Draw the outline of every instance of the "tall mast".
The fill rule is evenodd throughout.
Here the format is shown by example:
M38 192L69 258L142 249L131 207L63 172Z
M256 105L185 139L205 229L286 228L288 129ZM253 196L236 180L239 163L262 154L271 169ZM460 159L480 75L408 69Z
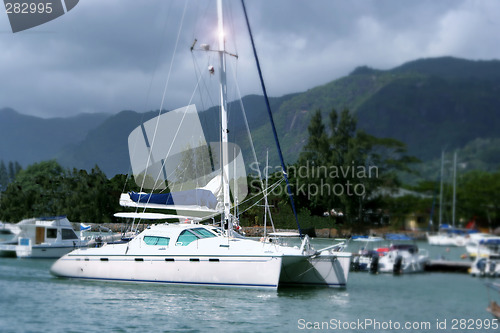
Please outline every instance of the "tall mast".
M455 227L456 207L456 170L457 158L457 154L456 150L454 154L453 171L453 194L452 213L452 219L453 227Z
M444 148L442 151L441 157L441 161L440 180L440 188L439 207L439 225L440 227L442 223L443 205L443 186L444 166Z
M282 167L283 177L285 180L287 187L288 194L294 215L299 233L302 239L302 231L299 222L297 213L294 202L291 188L286 170L286 166L283 157L276 129L274 122L270 105L269 100L262 75L259 60L257 54L256 49L247 14L245 5L244 0L241 0L242 5L246 23L248 30L252 46L253 53L255 58L261 84L262 89L271 126L281 164Z
M267 195L268 183L268 149L266 152L266 159L265 178L265 186L263 190L264 198L264 236L263 234L264 239L266 238L267 230L267 224L268 204L268 199Z
M217 0L218 28L219 57L220 77L220 96L221 128L222 160L223 165L222 170L223 191L224 199L224 208L223 221L227 224L228 230L228 235L230 235L232 228L230 216L230 204L229 171L228 144L228 130L227 107L227 95L226 72L225 43L223 15L222 0Z

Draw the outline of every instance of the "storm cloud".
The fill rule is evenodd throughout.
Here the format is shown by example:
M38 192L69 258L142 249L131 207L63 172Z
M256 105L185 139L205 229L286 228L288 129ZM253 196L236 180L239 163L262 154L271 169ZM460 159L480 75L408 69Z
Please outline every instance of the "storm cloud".
M168 90L163 108L177 108L189 102L196 79L189 49L195 38L215 41L215 21L211 20L213 1L183 1L81 0L73 10L55 20L32 29L12 34L6 13L0 13L0 108L10 107L22 113L45 117L69 116L84 112L100 112L113 113L128 109L142 112L160 107L165 83L168 76ZM303 91L346 75L356 67L364 65L380 69L388 69L413 59L448 55L477 60L500 59L500 1L454 0L427 1L369 0L342 1L338 0L253 0L246 3L269 94L274 96ZM232 15L227 15L227 22L237 36L227 35L228 49L239 54L237 73L241 78L240 89L242 94L261 93L239 2L230 1ZM177 51L173 63L171 58L177 44ZM174 65L169 77L170 62Z

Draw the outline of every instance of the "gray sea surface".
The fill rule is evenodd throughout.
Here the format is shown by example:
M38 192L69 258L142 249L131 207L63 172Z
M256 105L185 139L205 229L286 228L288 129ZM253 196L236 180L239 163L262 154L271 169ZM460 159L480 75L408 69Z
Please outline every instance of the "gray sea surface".
M494 317L485 310L491 298L499 301L498 293L488 289L484 283L493 279L475 278L467 274L447 273L428 273L397 276L350 272L347 289L281 289L277 291L163 285L71 280L50 276L49 269L54 260L0 258L0 332L285 332L323 331L346 332L497 332ZM459 261L464 249L433 247L421 241L418 246L429 249L431 258L443 257ZM332 244L332 239L314 239L313 244L318 248Z

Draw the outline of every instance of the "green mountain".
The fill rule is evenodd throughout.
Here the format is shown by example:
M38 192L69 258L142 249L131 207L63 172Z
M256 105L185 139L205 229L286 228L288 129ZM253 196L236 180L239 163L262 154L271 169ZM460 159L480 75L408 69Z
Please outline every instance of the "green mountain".
M0 112L0 159L6 162L11 161L17 161L24 167L35 162L52 159L56 158L61 150L68 145L76 145L84 140L89 130L97 127L110 115L102 114L81 114L73 117L65 118L55 118L47 119L31 116L21 114L14 110L9 108L2 108Z
M358 118L358 127L375 136L396 138L407 144L409 152L424 161L418 170L427 178L434 180L441 151L444 147L449 152L460 148L461 162L472 168L495 171L500 165L499 157L500 99L500 60L474 61L449 57L416 60L388 70L376 70L365 66L357 68L347 76L304 92L270 99L274 118L286 161L292 163L296 160L307 138L307 129L311 115L316 109L321 109L325 118L333 107L339 111L348 107ZM85 115L69 118L44 119L20 115L11 109L2 109L0 113L0 129L2 136L0 143L0 159L18 161L24 166L45 159L57 158L64 166L89 169L97 165L109 176L130 171L127 143L128 134L143 121L153 118L158 112L139 113L132 111L124 111L114 115ZM259 161L265 161L266 149L270 149L271 166L277 165L273 136L262 96L251 95L243 98L243 103ZM247 156L251 156L250 144L245 132L246 125L241 116L241 103L233 102L228 104L230 123L230 140L234 140L240 145ZM216 107L200 113L203 128L208 129L218 126L219 117ZM207 130L207 141L214 141L218 139L215 131Z
M448 180L451 184L451 178L453 163L453 155L456 150L457 154L457 170L458 178L462 174L472 170L481 170L489 172L497 172L500 168L500 137L495 138L480 138L470 141L463 147L455 150L445 149L445 159L444 169L449 178ZM416 175L405 175L404 179L405 183L414 183L420 179L435 180L440 176L441 161L440 157L425 162L415 166Z
M158 113L153 111L141 114L134 111L122 111L120 113L110 116L98 126L90 130L82 141L65 147L58 155L58 160L63 166L89 170L96 165L110 177L116 174L125 174L129 173L130 164L128 148L127 146L129 133L142 122L146 121L154 117Z
M325 117L332 108L339 110L347 108L356 113L358 120L358 127L371 134L381 137L393 137L407 144L410 153L424 160L438 157L443 147L451 149L462 147L476 138L487 138L498 137L498 130L500 123L500 61L473 61L448 57L412 61L393 69L384 71L361 67L357 68L348 76L309 90L292 98L282 105L277 115L287 151L291 160L295 159L306 138L306 128L313 110L321 109Z
M390 136L405 142L412 153L424 160L437 157L445 146L451 149L462 147L476 138L497 137L500 126L500 61L476 62L450 58L438 58L440 59L422 60L404 65L392 71L397 77L368 99L358 110L359 125L376 136Z
M106 119L102 124L91 130L81 142L66 147L58 154L58 160L63 166L89 170L97 164L109 177L117 174L126 174L130 172L130 162L128 148L128 137L131 131L144 122L158 115L158 111L152 111L144 113L138 113L134 111L123 111ZM251 132L258 131L268 127L266 107L262 96L251 95L242 98L243 104L246 110L252 110L246 113ZM249 147L246 132L246 125L241 116L242 112L240 102L233 102L228 104L229 114L229 120L232 125L230 136L230 140L237 140L244 151L249 151ZM218 108L213 107L200 113L200 119L207 141L218 141L217 132L212 129L217 128L219 119ZM270 104L274 109L278 109L282 103L293 94L278 98L271 98ZM257 150L261 147L256 142Z

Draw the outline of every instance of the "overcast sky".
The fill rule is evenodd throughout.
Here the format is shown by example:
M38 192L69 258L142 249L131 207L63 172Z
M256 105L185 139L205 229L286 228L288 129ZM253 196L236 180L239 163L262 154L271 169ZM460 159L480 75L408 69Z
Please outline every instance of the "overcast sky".
M75 8L57 19L29 30L13 34L3 7L0 13L0 108L10 107L22 113L44 117L63 117L85 112L115 113L127 109L141 112L159 108L166 80L170 76L164 107L169 109L185 105L191 96L196 77L189 49L195 37L201 42L215 36L215 25L209 18L213 1L188 1L171 76L169 68L186 2L179 0L81 0ZM418 58L448 55L477 60L500 59L500 1L488 0L349 0L246 0L247 7L269 94L275 96L304 91L346 75L361 64L380 69L388 69ZM237 70L241 94L261 93L239 2L230 1L232 15L225 19L234 32L228 33L228 49L239 54Z

